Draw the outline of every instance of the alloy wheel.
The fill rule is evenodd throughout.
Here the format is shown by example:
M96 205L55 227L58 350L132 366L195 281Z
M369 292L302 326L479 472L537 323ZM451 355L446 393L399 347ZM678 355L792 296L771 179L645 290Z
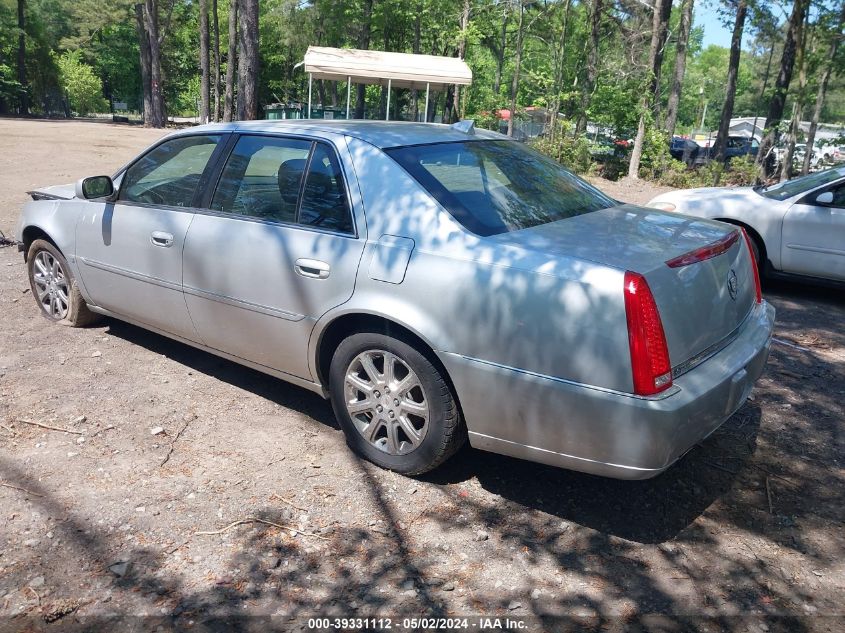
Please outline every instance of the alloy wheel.
M33 279L38 300L43 310L53 319L61 320L67 317L69 305L69 284L67 276L59 260L50 252L43 250L38 252L33 261Z
M421 444L428 430L430 415L430 409L420 380L408 364L395 354L382 350L367 350L357 355L347 367L344 383L344 399L347 410L357 430L367 442L382 451L391 455L402 455L412 452Z

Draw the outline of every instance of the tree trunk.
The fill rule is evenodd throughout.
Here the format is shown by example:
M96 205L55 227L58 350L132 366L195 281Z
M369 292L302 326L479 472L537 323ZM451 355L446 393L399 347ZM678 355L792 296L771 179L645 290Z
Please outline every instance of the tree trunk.
M638 179L645 134L646 117L650 108L651 99L655 92L655 65L660 44L660 28L663 10L663 3L672 0L656 0L653 9L652 30L649 54L649 67L650 71L649 82L640 103L641 114L639 119L637 132L629 163L628 177L632 179Z
M507 135L512 137L514 132L514 127L516 115L516 108L519 85L524 33L524 9L523 0L517 0L518 4L518 16L517 35L514 73L512 78L510 94L510 115L507 128Z
M565 0L564 12L560 37L557 48L553 52L554 68L552 88L553 92L549 101L550 105L544 131L549 137L551 141L554 141L557 131L557 121L560 108L560 96L562 88L566 46L568 31L568 24L571 5L571 0Z
M150 57L150 81L151 109L150 126L157 128L165 127L166 118L162 86L161 59L161 43L159 37L158 12L158 0L145 0L144 11L144 22L147 37L149 41Z
M370 43L373 4L373 0L364 0L363 5L363 14L361 28L357 44L358 48L365 50L369 49ZM366 85L362 84L356 84L356 102L354 114L354 118L359 119L364 118L365 110Z
M379 113L379 119L384 119L388 116L387 107L387 97L388 89L386 84L381 86ZM390 30L388 27L391 21L389 15L385 15L384 18L385 25L383 31L383 39L382 50L385 51L389 50L389 42ZM385 7L385 11L389 10Z
M139 51L142 91L142 104L144 127L152 127L152 101L150 75L151 74L150 63L150 52L149 39L146 31L144 15L144 7L140 4L136 4L134 8L135 10L136 24L139 43Z
M211 88L212 90L212 111L211 115L214 122L220 121L220 36L219 27L218 0L212 0L213 56L213 76Z
M672 84L668 100L664 128L668 133L670 137L674 135L685 73L686 59L693 14L694 0L683 0L676 47L676 58Z
M201 125L209 122L210 105L209 101L210 89L209 46L209 27L208 0L199 0L199 27L201 88L199 117Z
M502 76L503 74L504 59L507 43L507 25L509 17L509 12L506 12L503 18L500 42L500 46L496 54L496 70L493 88L494 95L498 98L501 87Z
M767 131L758 152L758 163L762 164L771 149L777 140L778 132L777 128L782 119L787 94L792 77L798 43L798 38L809 4L809 0L794 0L793 8L789 20L787 34L781 58L780 69L775 85L775 89L769 104L765 127Z
M843 1L836 28L833 32L826 59L825 59L812 118L806 140L807 150L802 168L802 175L806 175L809 171L812 156L811 152L814 144L821 113L823 107L837 52L839 41L845 25L845 1Z
M22 89L20 96L19 113L25 115L29 114L29 108L28 87L26 69L26 31L25 8L25 0L17 0L18 37L17 56L17 79Z
M807 73L807 59L806 50L809 32L809 11L804 23L798 34L798 50L796 62L799 70L799 84L798 89L793 96L792 110L787 142L784 154L784 159L781 165L780 181L787 180L792 177L792 166L795 145L797 141L799 126L803 113L806 95ZM812 146L808 144L806 148L806 154L812 156Z
M230 0L229 14L228 19L228 43L227 64L225 84L225 92L223 121L230 122L233 120L235 108L235 70L237 62L237 46L238 0Z
M660 118L661 110L660 87L660 81L662 70L662 66L668 33L668 26L671 14L672 4L672 0L663 0L661 4L659 15L658 34L658 44L653 63L653 88L652 107L656 121Z
M739 0L736 6L736 14L731 43L727 81L726 98L721 112L719 130L717 135L715 151L715 159L720 162L724 161L731 119L733 112L741 51L742 38L747 11L747 0Z
M421 0L416 4L414 23L413 47L412 52L418 55L421 51L421 23L424 6L423 0ZM418 119L419 111L418 103L419 99L418 91L415 87L411 92L411 99L412 119L415 123Z
M240 0L239 32L237 116L239 120L254 120L259 118L257 94L260 70L259 63L259 38L258 25L259 9L258 0Z
M470 0L464 0L460 21L461 35L458 47L458 57L463 60L466 58L467 33L470 16L471 3ZM458 120L465 116L468 90L468 86L465 88L459 85L455 85L455 98L453 120Z
M763 101L768 84L773 56L775 47L775 41L773 37L771 42L770 51L768 56L766 68L764 72L764 77L760 93L755 104L755 113L759 110L762 105ZM755 114L753 124L752 135L756 134L758 120L758 116ZM757 162L759 163L760 159L759 154L758 155Z
M581 89L580 106L575 128L575 137L580 136L585 131L587 123L587 112L595 89L598 72L601 17L603 6L603 0L592 0L590 7L590 34L586 73Z

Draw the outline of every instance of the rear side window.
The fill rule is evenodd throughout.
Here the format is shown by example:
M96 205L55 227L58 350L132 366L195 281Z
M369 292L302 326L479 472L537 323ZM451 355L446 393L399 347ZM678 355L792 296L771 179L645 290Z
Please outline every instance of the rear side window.
M338 161L329 145L300 139L256 136L244 136L239 139L226 162L211 203L211 209L227 213L286 223L297 223L342 232L352 232L352 221Z
M202 135L176 138L158 145L129 167L121 183L119 200L166 206L187 207L192 205L198 183L221 137L217 135Z
M344 189L339 165L333 152L325 144L316 144L309 166L304 188L299 218L300 223L341 232L352 232L351 216L346 195Z
M614 201L555 162L515 141L467 141L395 148L384 150L404 168L467 229L478 235L487 236L523 229L576 216L616 205Z
M309 141L268 137L246 136L240 138L228 159L222 173L211 204L212 209L228 213L284 222L295 222L301 185L312 145Z

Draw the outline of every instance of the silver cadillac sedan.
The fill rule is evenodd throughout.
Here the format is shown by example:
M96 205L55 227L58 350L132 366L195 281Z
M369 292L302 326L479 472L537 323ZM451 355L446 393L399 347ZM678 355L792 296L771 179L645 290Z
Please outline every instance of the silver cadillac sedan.
M756 266L743 230L729 224L620 204L519 142L465 125L316 120L281 122L257 121L198 127L167 136L112 176L93 176L72 185L32 191L16 232L27 263L33 295L45 317L80 327L103 315L121 319L267 373L330 398L351 449L380 466L411 475L431 470L453 455L467 439L476 448L610 477L639 480L659 474L731 416L744 402L767 361L775 310L762 299Z

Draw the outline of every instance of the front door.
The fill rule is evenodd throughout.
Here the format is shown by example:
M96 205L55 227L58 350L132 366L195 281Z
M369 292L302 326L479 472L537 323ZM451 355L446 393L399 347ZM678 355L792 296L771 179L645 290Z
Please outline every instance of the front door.
M188 231L184 253L184 291L190 314L204 344L244 359L306 379L312 379L308 366L307 351L310 334L318 317L351 297L365 238L362 225L356 233L351 201L337 150L327 143L292 137L241 135L225 163L207 212L197 214ZM343 159L349 161L348 150L342 145Z
M784 272L808 275L841 281L845 280L845 183L838 184L813 193L789 209L784 218L782 237L782 267ZM833 194L833 200L829 203L817 203L816 198L825 191Z
M182 290L182 253L186 235L194 215L193 203L200 181L221 138L217 135L199 135L174 138L157 145L129 167L122 178L116 202L87 202L77 225L77 257L81 277L87 291L96 305L151 327L192 340L197 338L186 307Z

